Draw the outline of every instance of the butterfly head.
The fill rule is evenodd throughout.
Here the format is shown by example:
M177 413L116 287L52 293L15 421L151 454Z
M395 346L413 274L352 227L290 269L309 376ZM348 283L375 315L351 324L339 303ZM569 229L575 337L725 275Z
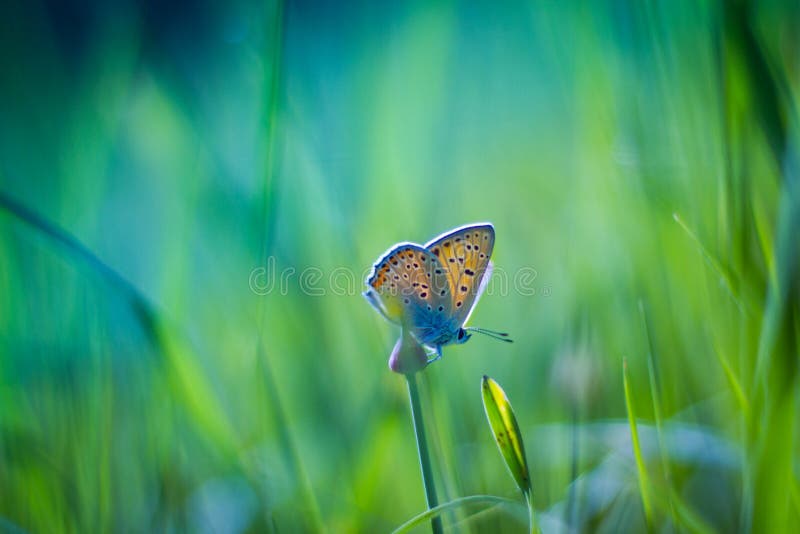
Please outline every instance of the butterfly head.
M459 328L454 341L457 344L462 344L469 340L472 334L468 332L463 328Z

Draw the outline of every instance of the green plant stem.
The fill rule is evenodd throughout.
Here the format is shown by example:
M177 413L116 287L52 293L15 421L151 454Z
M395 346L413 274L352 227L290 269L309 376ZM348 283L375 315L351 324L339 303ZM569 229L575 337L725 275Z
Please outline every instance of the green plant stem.
M429 510L437 506L438 502L430 459L421 407L417 382L415 373L406 375L407 380L413 421L417 443L422 478L426 496L426 502ZM432 530L434 534L441 534L443 530L441 518L437 516L431 519Z
M529 524L529 529L531 534L538 534L539 530L536 521L532 491L525 494L526 503L528 508Z

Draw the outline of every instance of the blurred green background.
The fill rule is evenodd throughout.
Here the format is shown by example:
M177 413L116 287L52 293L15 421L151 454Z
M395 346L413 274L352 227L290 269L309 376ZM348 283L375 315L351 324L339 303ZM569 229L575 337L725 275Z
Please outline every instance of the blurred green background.
M460 508L443 516L453 531L523 532L527 517L485 421L478 385L484 373L499 381L515 406L531 464L535 502L545 531L782 532L800 523L798 396L800 169L797 104L800 93L800 4L780 1L404 2L19 2L0 6L0 528L17 532L386 532L425 509L404 379L388 370L387 358L398 333L359 296L367 269L388 246L402 240L421 242L462 223L492 221L497 233L494 261L510 280L483 297L470 323L512 333L513 346L477 336L423 372L422 388L440 500L488 493L518 499L521 507ZM636 470L622 382L622 360L626 358L646 477ZM250 278L266 268L276 276L273 291L253 292ZM534 271L522 292L514 275Z

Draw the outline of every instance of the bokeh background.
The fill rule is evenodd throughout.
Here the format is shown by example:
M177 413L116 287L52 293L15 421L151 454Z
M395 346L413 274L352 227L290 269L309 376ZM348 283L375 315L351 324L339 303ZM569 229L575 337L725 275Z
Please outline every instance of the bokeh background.
M387 369L387 358L398 333L360 297L365 272L385 249L399 240L422 241L467 222L492 221L497 229L495 264L510 277L481 300L470 322L512 333L513 346L476 336L422 373L422 390L441 502L480 493L518 499L520 506L461 507L443 516L453 531L524 532L525 508L494 444L480 403L479 382L484 373L502 384L517 412L531 464L535 502L544 531L781 532L800 522L798 412L799 186L800 5L782 1L434 2L12 2L0 6L0 527L13 532L378 532L391 530L425 509L405 382ZM638 422L642 466L634 461L628 410ZM522 269L535 274L520 292L513 276ZM623 360L627 362L631 402L623 393Z

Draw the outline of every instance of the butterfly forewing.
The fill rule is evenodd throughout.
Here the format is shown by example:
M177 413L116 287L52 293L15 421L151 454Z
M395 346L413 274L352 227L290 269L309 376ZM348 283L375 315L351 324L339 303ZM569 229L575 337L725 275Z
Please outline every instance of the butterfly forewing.
M430 251L418 245L407 243L396 246L386 253L375 265L367 283L370 288L367 293L367 297L379 311L391 321L409 326L413 330L420 325L435 325L445 320L451 313L451 303L450 286L444 268Z
M494 227L489 224L464 227L437 238L425 246L439 261L444 267L449 286L451 298L452 316L460 326L466 320L482 288L482 282L489 266L494 243Z

